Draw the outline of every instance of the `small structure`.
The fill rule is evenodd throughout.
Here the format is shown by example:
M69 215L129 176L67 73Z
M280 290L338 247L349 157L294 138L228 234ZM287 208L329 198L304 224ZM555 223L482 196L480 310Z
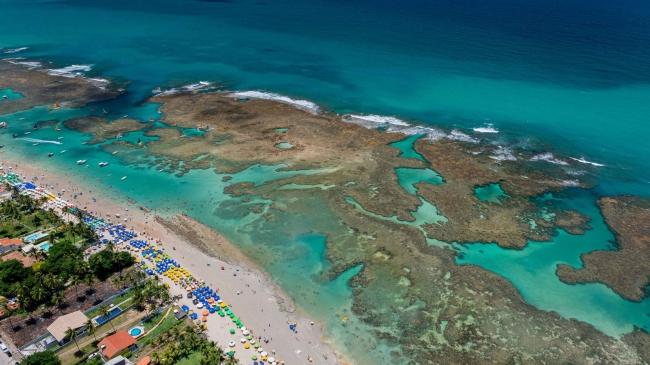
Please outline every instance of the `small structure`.
M98 343L99 352L104 360L107 361L119 357L125 353L128 352L131 347L136 344L136 339L132 336L125 330L123 330L105 338Z
M23 255L20 251L15 251L1 257L2 261L6 261L14 259L15 260L22 262L24 267L30 267L35 263L38 261L35 258L28 256Z
M89 319L80 311L77 311L64 315L56 319L51 325L47 327L48 332L57 340L60 345L61 345L67 342L65 338L66 336L65 331L69 328L76 330L79 333L84 330L85 322Z
M24 245L21 239L13 238L15 239L7 238L3 238L1 239L0 240L0 254L3 254L20 248Z
M150 365L151 363L152 362L150 357L149 356L145 356L136 364L139 365Z
M113 359L109 361L108 361L103 365L132 365L132 363L127 359L122 356L118 356Z
M27 254L34 249L35 246L32 244L27 244L22 247L22 251L26 254Z
M187 316L187 312L183 311L184 310L180 310L174 314L176 319L176 320L180 320Z

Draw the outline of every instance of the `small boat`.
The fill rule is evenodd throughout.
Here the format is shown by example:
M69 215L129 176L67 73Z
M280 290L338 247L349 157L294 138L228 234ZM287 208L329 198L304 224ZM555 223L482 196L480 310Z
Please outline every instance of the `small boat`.
M176 126L176 122L174 120L171 125L174 126Z
M17 138L18 136L18 134L13 134L13 138Z
M7 99L8 98L7 95L3 95L3 99Z
M57 109L59 109L61 107L58 101L56 101L55 104L54 108Z
M137 142L138 146L142 146L142 143L140 139L139 138Z
M107 176L109 177L113 174L109 174Z
M81 145L85 145L89 142L86 141L81 143L83 144Z
M48 157L52 157L54 154L55 153L50 153L49 152Z
M57 139L61 140L62 139L65 137L58 137Z
M58 125L56 125L55 128L56 131L60 131L60 129Z
M152 117L149 117L149 121L152 122L154 121Z
M164 169L160 169L158 172L160 173L164 171Z
M31 134L31 132L26 132L23 134L27 135Z
M113 153L112 151L112 155L114 155L118 153L118 151L114 151Z
M118 133L116 137L116 138L120 139L118 138L122 138L122 134L120 133Z
M124 115L123 118L127 118L128 116L129 115Z
M86 163L87 160L78 160L77 163L78 165L82 165Z
M66 152L68 150L62 150L60 153L62 154Z
M108 113L104 108L103 110L103 114L108 114Z
M49 104L47 108L48 110L49 112L52 108Z
M35 146L39 145L39 143L34 143L33 146Z
M108 162L100 162L99 165L99 167L103 167L109 164Z
M124 176L120 179L123 180L124 180L128 177L126 176Z
M36 123L35 125L34 123L33 128L34 130L38 130L39 129Z
M0 148L3 148L4 146L5 145L0 145Z
M23 118L19 118L19 121L21 121L25 119L24 116Z

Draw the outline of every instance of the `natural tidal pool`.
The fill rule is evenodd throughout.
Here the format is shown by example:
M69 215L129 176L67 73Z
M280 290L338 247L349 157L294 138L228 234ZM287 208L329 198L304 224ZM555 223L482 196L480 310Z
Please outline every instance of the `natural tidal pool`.
M11 89L0 89L0 102L15 99L23 98L23 95Z
M508 196L501 188L500 184L496 183L494 184L490 184L486 186L480 186L475 189L475 195L478 199L482 201L486 201L492 203L501 204L503 200L507 198Z
M287 142L282 142L275 145L275 147L282 149L289 149L293 147L293 145L291 143Z

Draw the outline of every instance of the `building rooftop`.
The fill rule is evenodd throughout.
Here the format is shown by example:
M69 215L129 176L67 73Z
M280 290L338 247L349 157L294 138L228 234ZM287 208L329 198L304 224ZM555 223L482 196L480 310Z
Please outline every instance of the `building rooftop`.
M132 336L125 330L123 330L105 338L97 344L99 351L107 358L111 358L120 351L133 345L136 343L136 339ZM101 349L103 345L105 348Z
M68 328L77 329L85 325L88 318L80 311L76 311L71 313L64 315L56 319L51 325L47 327L48 332L58 341L62 341L65 337L65 333Z
M20 251L14 251L10 253L1 257L2 261L6 261L14 259L19 261L23 263L23 266L27 267L31 267L31 266L38 261L35 258L23 255Z
M22 240L17 238L4 238L0 239L0 245L5 246L9 246L14 245L18 246L23 244Z

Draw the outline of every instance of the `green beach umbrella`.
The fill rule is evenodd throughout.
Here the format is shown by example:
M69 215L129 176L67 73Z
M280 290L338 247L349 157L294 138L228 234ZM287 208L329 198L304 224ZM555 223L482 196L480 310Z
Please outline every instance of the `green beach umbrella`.
M229 354L228 355L231 357L233 357L235 353L232 351L231 351L227 353Z
M230 313L229 316L230 318L234 318L235 317L234 313Z
M230 333L233 334L235 334L236 330L235 332L235 329L230 329Z
M253 346L255 347L253 348L257 348L256 349L260 347L261 346L257 343L256 342Z
M243 324L241 323L239 323L237 324L239 328L242 328L243 326Z
M227 312L228 310L229 312L229 310L228 306L224 306L226 307L223 307L223 310Z
M258 356L257 358L257 355L253 355L252 358L252 360L257 360Z
M250 336L247 336L248 341L249 340L252 340L252 336L248 335Z

